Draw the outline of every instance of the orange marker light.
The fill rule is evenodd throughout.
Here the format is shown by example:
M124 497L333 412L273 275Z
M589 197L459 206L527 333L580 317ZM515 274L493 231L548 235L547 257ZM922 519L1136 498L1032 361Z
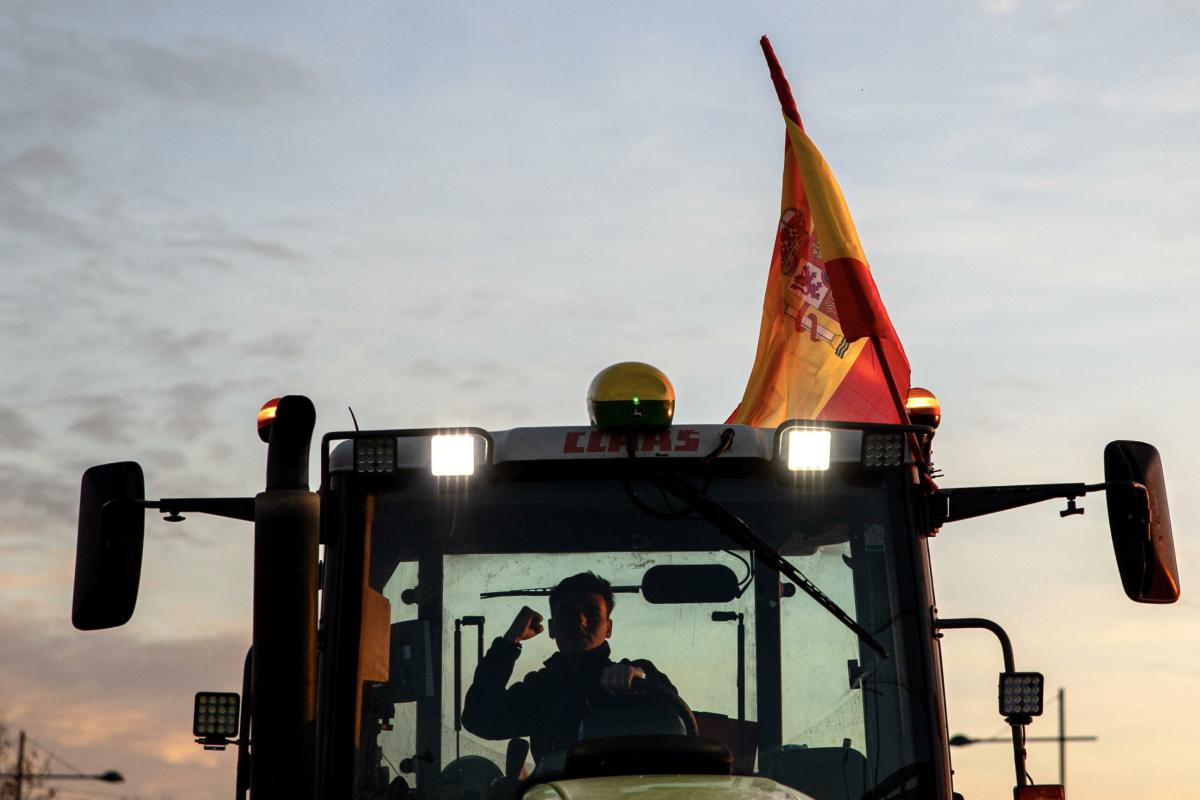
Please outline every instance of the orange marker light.
M933 393L923 388L913 386L909 391L905 405L906 409L913 424L926 425L936 429L940 423L941 415L940 403Z
M275 419L277 407L281 398L273 398L265 403L258 412L257 419L257 428L260 439L265 443L269 443L271 428Z

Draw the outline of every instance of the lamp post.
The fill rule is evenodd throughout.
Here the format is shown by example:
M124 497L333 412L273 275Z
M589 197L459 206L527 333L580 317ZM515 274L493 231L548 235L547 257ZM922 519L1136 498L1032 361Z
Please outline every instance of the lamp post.
M1058 742L1059 748L1059 784L1065 786L1065 743L1069 741L1097 741L1097 736L1065 736L1065 689L1060 687L1058 691L1059 712L1058 717L1058 736L1046 736L1026 737L1024 741L1051 741ZM963 734L957 734L950 739L949 745L954 746L965 746L977 743L986 743L1008 741L1006 737L973 738Z
M1069 741L1097 741L1097 736L1065 736L1065 712L1063 707L1065 691L1059 688L1059 732L1057 736L1029 736L1024 738L1024 742L1057 742L1059 751L1059 784L1065 787L1065 743ZM966 746L978 743L1009 742L1008 737L973 738L963 734L953 735L948 743L952 746Z
M119 772L112 770L96 774L70 773L51 773L39 775L30 773L25 770L25 751L26 735L23 730L19 732L16 771L12 773L6 773L0 774L0 778L13 779L15 786L15 800L22 800L24 784L35 779L40 780L89 779L113 783L123 782L124 778Z

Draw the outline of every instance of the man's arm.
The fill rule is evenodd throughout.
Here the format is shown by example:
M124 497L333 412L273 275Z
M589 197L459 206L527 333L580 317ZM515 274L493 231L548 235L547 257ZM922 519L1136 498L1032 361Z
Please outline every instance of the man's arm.
M462 713L462 724L469 732L486 739L501 739L531 735L542 732L534 729L538 724L538 717L534 713L537 691L528 678L506 688L521 650L520 642L537 635L542 629L542 616L526 606L518 615L504 636L495 639L475 671L473 682L466 695Z

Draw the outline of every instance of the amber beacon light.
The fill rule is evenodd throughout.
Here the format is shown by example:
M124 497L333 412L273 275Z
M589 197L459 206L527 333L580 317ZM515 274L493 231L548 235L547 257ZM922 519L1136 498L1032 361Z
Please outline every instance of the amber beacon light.
M920 387L913 387L909 390L905 406L912 424L924 425L937 429L941 419L941 408L940 403L936 396L930 391Z
M276 414L277 408L281 398L276 397L268 401L262 406L257 415L257 428L260 439L265 443L269 443L271 430Z

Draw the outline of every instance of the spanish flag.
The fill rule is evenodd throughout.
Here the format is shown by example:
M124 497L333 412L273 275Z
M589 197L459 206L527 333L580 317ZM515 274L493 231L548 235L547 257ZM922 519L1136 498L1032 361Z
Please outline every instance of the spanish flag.
M895 423L908 421L904 406L910 379L909 364L873 280L852 219L833 173L805 132L789 86L766 36L760 40L782 108L786 132L780 219L768 278L756 358L742 401L728 422L773 428L788 419L800 419Z

